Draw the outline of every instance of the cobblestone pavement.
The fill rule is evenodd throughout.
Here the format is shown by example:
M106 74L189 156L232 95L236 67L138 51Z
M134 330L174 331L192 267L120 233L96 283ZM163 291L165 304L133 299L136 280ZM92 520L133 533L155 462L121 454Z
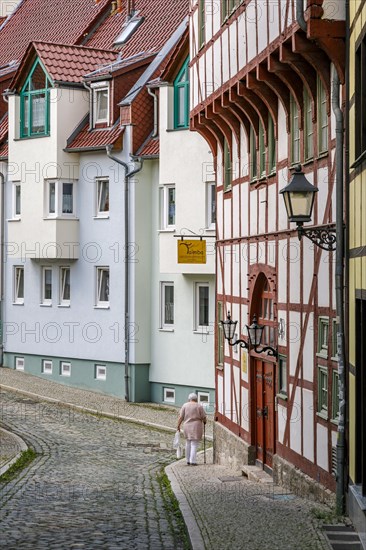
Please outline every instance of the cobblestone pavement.
M326 507L288 494L281 487L248 481L241 473L213 464L211 450L206 451L207 463L203 465L203 453L199 455L199 464L196 468L185 466L185 460L175 461L171 450L172 434L176 426L177 410L169 407L129 404L112 397L76 389L9 369L0 369L1 397L5 399L0 420L42 454L12 482L1 488L1 507L2 530L5 534L0 540L0 548L52 549L93 548L128 550L180 550L182 543L176 538L177 527L174 517L167 515L155 474L163 463L172 462L167 471L185 518L194 550L325 550L329 547L312 511L314 507L325 513L330 512ZM165 426L165 431L154 430L129 423L117 421L116 417L156 426ZM95 415L83 414L82 409L94 409ZM29 392L27 398L13 391ZM52 403L42 401L46 396L56 402ZM58 402L80 409L58 406ZM211 422L207 433L212 433Z
M193 544L193 548L211 550L312 550L329 549L323 532L316 522L312 511L314 507L327 511L325 507L289 494L282 487L250 481L239 473L225 467L212 464L212 449L207 454L207 463L203 465L203 454L199 454L199 465L195 468L187 467L182 460L168 467L177 481L178 486L183 493L198 525L198 535Z
M0 548L13 549L117 549L121 550L134 549L183 549L174 517L164 506L164 502L156 476L161 467L174 459L171 448L171 434L128 423L82 413L55 405L1 390L1 422L33 447L40 455L12 481L1 486L0 512L1 528Z

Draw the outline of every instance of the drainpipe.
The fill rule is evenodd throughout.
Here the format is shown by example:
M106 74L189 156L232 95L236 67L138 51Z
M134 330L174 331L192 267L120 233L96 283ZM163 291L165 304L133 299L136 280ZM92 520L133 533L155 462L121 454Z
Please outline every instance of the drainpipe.
M337 511L340 515L344 512L345 504L345 431L346 397L345 390L346 386L345 363L345 341L344 330L345 326L344 311L344 210L343 161L344 129L343 114L340 108L340 83L338 75L334 66L333 67L334 74L332 81L332 107L336 120L336 229L336 254L335 277L336 306L337 320L337 345L338 365L339 387L339 415L337 439L337 464L336 487L336 497Z
M0 331L1 334L0 339L0 366L4 365L3 364L3 359L4 345L3 338L4 328L3 324L4 318L4 278L5 260L4 256L5 252L4 242L5 228L4 226L5 222L5 206L4 202L5 198L5 179L4 174L0 171L1 195L1 209L0 232L1 260L0 273L0 284L1 288L0 293L0 324L1 322Z
M307 33L307 26L306 22L304 18L304 0L296 0L296 18L297 22L302 30Z
M107 145L106 148L107 155L110 159L124 167L125 172L124 183L124 199L125 205L124 209L125 225L124 246L125 252L124 256L125 268L125 306L124 319L125 325L124 329L125 343L125 399L128 403L130 399L129 390L129 320L130 316L129 309L129 256L128 252L129 240L129 184L131 177L142 170L143 166L143 159L138 158L140 165L137 169L130 170L129 165L123 161L115 157L111 153L112 149L112 145Z
M154 100L154 124L152 138L156 138L158 135L158 98L156 93L152 92L152 91L148 86L147 88L148 93Z

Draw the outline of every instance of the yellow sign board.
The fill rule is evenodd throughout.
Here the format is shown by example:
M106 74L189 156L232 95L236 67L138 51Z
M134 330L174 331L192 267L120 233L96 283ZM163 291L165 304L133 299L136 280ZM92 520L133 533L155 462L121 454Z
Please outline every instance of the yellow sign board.
M189 240L186 239L177 241L178 251L178 263L193 264L206 264L206 241L198 239L196 240Z

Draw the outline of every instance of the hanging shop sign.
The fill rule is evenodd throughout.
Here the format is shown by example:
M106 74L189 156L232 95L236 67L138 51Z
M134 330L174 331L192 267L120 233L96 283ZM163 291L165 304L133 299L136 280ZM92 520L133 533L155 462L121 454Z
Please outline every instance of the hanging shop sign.
M197 240L191 240L186 239L182 240L178 240L177 243L178 263L193 264L206 264L206 241L201 239Z

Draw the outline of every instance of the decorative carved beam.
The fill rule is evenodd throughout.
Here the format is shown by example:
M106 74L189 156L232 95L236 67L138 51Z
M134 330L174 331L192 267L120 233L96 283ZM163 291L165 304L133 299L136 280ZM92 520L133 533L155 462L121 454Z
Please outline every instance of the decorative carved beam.
M280 61L289 65L297 74L301 79L308 92L313 104L313 112L317 110L314 108L316 104L317 90L316 74L312 66L300 55L293 52L290 47L285 44L280 44Z
M218 141L216 135L212 133L211 129L209 128L207 124L200 122L201 116L202 115L198 114L191 118L190 127L191 130L196 131L203 137L208 144L212 152L214 159L215 167L216 163L218 148Z
M275 74L269 73L265 66L261 64L257 66L257 79L260 81L265 83L267 87L271 89L274 92L281 102L285 112L286 118L286 129L289 134L290 128L290 92L288 88Z
M256 138L256 145L258 148L259 140L258 136L259 134L259 118L258 114L248 102L244 98L239 96L237 92L236 85L229 90L229 94L230 102L236 106L248 119L250 123L253 128Z
M230 111L236 117L240 124L242 124L246 133L248 145L249 148L250 124L251 124L247 114L239 108L237 104L231 101L230 96L230 92L225 92L222 96L222 106Z
M212 104L208 104L205 109L205 118L209 120L213 126L217 128L218 133L221 133L223 137L226 140L231 154L232 152L232 131L229 125L219 116L214 112Z
M230 127L232 134L234 134L238 149L240 153L240 125L236 117L227 110L222 104L222 96L215 100L213 104L213 113L217 115L222 118L225 123Z
M260 98L254 93L245 86L243 82L237 82L237 89L238 95L246 99L257 113L261 121L263 127L264 133L264 141L266 147L268 144L268 110L266 106Z
M248 89L251 90L258 95L258 96L264 103L271 114L274 125L274 131L275 137L277 140L277 130L278 108L278 99L275 93L270 89L262 82L258 80L253 72L247 73L247 78L246 80Z
M330 96L330 60L324 51L315 44L314 42L310 41L306 38L304 33L296 32L292 37L292 50L296 53L302 55L310 65L312 65L322 81L328 97Z
M299 128L302 129L303 125L303 95L302 86L300 89L298 79L289 65L282 63L276 58L274 53L269 55L267 59L268 65L268 71L272 73L276 73L277 75L288 88L292 95L297 105L299 112Z

